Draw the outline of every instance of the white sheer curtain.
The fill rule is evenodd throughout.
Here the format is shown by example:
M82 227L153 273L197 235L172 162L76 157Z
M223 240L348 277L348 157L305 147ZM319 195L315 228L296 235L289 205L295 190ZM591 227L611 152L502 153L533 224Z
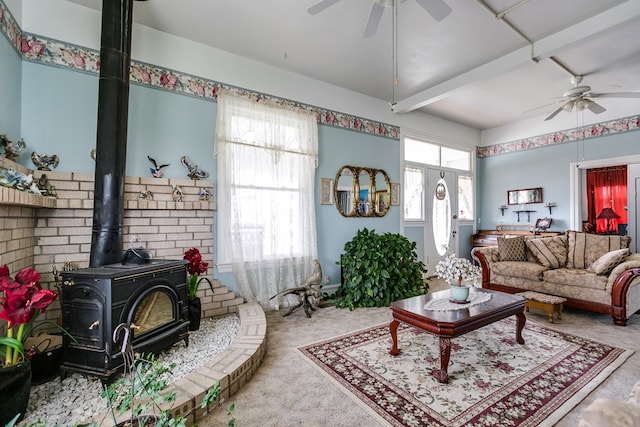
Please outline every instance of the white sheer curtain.
M249 301L257 301L266 309L279 309L279 298L269 299L282 290L299 286L313 270L312 262L317 256L314 186L317 163L317 122L315 116L303 111L284 109L278 106L220 92L217 102L216 145L218 183L218 234L226 243L226 250L239 291Z

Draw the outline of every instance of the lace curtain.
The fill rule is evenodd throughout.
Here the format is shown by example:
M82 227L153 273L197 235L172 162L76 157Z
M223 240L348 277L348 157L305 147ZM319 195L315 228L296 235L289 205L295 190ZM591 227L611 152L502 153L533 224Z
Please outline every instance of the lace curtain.
M216 149L218 181L218 234L224 241L238 289L246 300L259 302L267 310L280 308L280 298L271 298L279 292L300 285L313 270L312 262L317 256L314 186L318 155L317 144L317 122L315 116L303 111L284 109L278 106L239 97L221 92L218 96L216 131Z

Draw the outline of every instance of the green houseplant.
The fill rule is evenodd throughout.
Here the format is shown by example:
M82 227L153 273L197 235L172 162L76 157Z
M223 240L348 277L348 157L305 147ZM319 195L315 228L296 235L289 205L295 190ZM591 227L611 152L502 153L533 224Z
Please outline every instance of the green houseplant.
M397 233L390 233L378 234L373 230L363 229L358 231L352 240L346 243L340 263L342 270L343 282L335 293L334 304L339 307L345 307L352 310L358 307L374 307L387 306L394 301L418 295L428 291L428 283L425 282L426 268L423 262L419 260L416 251L416 243Z

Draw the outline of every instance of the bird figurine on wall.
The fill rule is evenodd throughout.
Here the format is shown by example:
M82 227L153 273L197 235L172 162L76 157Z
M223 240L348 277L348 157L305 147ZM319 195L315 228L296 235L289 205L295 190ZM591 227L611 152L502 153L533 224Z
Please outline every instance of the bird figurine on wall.
M57 155L39 154L35 152L32 152L31 157L32 161L39 171L40 170L47 171L51 171L51 168L56 168L59 163L59 159Z
M197 168L199 167L192 162L187 156L182 156L180 160L183 165L187 170L187 175L193 180L197 180L209 177L209 173Z
M25 141L21 138L14 142L9 140L6 135L0 135L0 142L4 149L5 157L11 161L15 161L15 158L19 156L23 152L26 147Z
M158 178L162 178L163 176L163 172L162 174L161 169L165 167L171 165L169 164L164 164L158 165L155 159L147 155L148 160L153 164L153 167L149 169L153 177Z
M310 276L305 280L301 286L294 288L284 290L269 298L272 299L279 295L297 294L299 301L299 303L291 308L289 310L283 317L290 315L293 311L302 306L303 306L307 318L311 318L311 311L315 311L309 298L314 298L317 302L321 297L320 291L313 286L320 286L322 279L322 269L318 260L314 258L313 262L314 266L314 270Z

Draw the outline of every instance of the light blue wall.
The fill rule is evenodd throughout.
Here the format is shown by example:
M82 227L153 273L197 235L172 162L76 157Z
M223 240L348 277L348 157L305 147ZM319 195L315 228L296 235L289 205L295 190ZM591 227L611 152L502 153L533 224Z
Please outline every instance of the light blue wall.
M550 216L553 220L551 230L564 231L570 228L570 163L580 160L591 160L640 154L640 132L629 132L620 134L588 139L578 143L574 142L519 152L477 159L477 183L479 219L478 229L492 229L499 223L516 224L517 218L514 212L520 206L510 205L502 217L498 206L507 204L506 194L508 190L539 187L543 187L543 203L527 205L527 209L536 210L531 215L531 223L537 218ZM552 215L543 204L547 202L555 202L556 206L552 210ZM521 223L527 223L526 216L521 214Z
M6 135L10 140L15 141L21 137L20 128L21 98L20 92L21 88L22 62L16 52L5 37L0 34L0 134Z
M61 158L56 171L94 172L94 163L89 154L96 144L98 89L98 76L25 62L23 66L22 84L22 135L28 147L27 152L35 151L39 153L56 154ZM162 164L171 163L168 167L161 169L167 178L187 178L186 171L179 160L182 155L186 155L204 170L215 176L213 153L214 127L216 111L215 103L192 97L177 95L146 87L131 85L130 92L126 173L130 176L150 176L148 154ZM28 167L34 168L28 154L23 154L18 161Z
M391 182L400 182L399 141L354 132L326 126L319 126L319 164L316 174L316 189L320 189L320 178L330 178L334 180L337 172L343 165L352 165L383 169L388 173ZM335 206L335 200L333 205L320 205L320 193L316 191L316 217L318 236L318 254L324 275L329 277L330 283L339 283L340 271L337 263L344 248L345 243L351 240L359 229L365 228L372 229L381 234L388 232L399 233L401 206L391 206L386 216L379 218L347 218L340 215Z

